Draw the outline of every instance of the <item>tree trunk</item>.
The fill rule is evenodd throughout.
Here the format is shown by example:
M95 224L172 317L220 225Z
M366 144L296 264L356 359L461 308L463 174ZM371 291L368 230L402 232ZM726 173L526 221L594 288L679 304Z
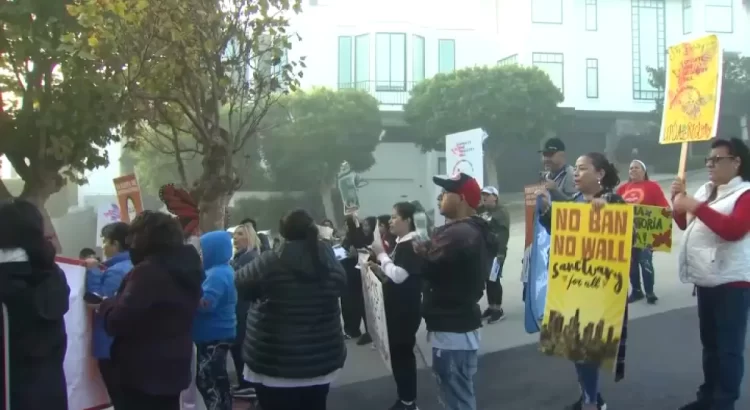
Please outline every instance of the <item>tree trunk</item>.
M237 187L239 182L234 174L231 153L224 144L212 144L204 146L204 156L202 161L203 171L197 182L196 189L192 192L194 200L198 203L199 211L199 226L202 233L226 229L226 208Z
M333 221L339 220L335 216L335 209L332 198L332 191L335 183L328 181L323 181L319 187L319 191L323 205L325 213L325 217Z
M62 253L63 251L54 227L52 223L51 218L45 207L46 202L52 194L56 193L61 189L63 180L57 173L48 175L48 177L36 182L26 181L20 197L27 200L35 205L42 215L45 235L52 243L55 249L58 254ZM71 255L75 255L73 252Z
M213 231L226 229L225 222L226 209L228 202L228 195L221 195L217 198L212 200L203 199L198 201L199 209L199 224L201 233L209 232Z

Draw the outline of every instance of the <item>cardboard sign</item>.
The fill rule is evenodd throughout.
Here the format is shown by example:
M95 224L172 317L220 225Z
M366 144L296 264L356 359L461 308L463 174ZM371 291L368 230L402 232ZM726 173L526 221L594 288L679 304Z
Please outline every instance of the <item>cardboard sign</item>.
M113 179L117 195L120 212L120 220L129 224L135 217L135 216L143 212L143 206L140 188L138 184L136 176L133 174L129 174Z

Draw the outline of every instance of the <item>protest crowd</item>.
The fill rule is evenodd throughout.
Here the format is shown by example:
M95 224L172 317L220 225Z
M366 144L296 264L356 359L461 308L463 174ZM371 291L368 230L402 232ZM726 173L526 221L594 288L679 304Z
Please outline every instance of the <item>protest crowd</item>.
M462 172L452 177L434 177L432 181L443 190L437 201L447 223L424 232L418 226L420 209L412 202L395 203L389 215L359 219L355 212L347 215L342 233L328 220L317 222L306 210L291 210L279 223L277 241L258 231L252 218L227 230L198 233L194 221L155 211L144 210L131 221L111 223L102 229L103 262L87 248L79 255L85 268L85 303L93 321L89 348L114 410L177 410L201 399L207 409L230 410L237 400L265 410L325 410L329 388L348 358L345 339L356 339L356 345L384 344L375 333L368 284L374 277L382 290L390 367L395 385L393 410L417 410L416 333L424 319L432 349L432 365L442 404L449 410L476 410L474 384L482 326L503 320L501 279L511 223L495 187L481 187L474 178ZM536 192L536 221L548 235L571 227L555 208L561 204L591 207L580 219L591 229L604 225L605 215L629 204L669 208L678 227L686 231L678 261L681 280L696 285L704 377L695 399L681 410L732 410L739 396L750 298L750 151L739 139L715 139L706 162L710 179L693 195L685 191L685 180L677 177L671 187L671 203L649 178L647 166L637 158L630 163L628 180L621 184L616 167L601 153L587 153L569 164L562 140L552 137L540 151L545 172ZM67 311L70 289L44 234L40 212L28 201L16 200L0 204L0 298L7 310L9 386L4 404L8 410L69 409L64 363L65 350L81 340L67 339L63 317ZM581 393L567 409L607 409L607 403L600 389L600 370L609 359L619 381L626 375L627 305L641 300L656 305L651 248L637 245L637 227L623 225L630 257L624 257L626 300L617 329L611 330L600 357L593 351L570 356ZM556 333L556 309L548 307L541 328L542 351L557 354L547 342L567 335ZM524 298L531 297L533 273L529 273ZM549 260L549 272L569 266ZM488 308L481 312L479 304L486 290ZM558 252L554 243L547 252Z

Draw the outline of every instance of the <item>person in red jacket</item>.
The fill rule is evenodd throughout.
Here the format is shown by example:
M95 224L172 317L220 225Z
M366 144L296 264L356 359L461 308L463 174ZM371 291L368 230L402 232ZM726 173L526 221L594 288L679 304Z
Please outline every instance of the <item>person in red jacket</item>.
M664 207L669 209L670 205L659 184L649 179L646 165L641 160L632 160L629 169L629 180L618 188L617 192L627 203ZM653 252L650 248L642 249L633 248L634 254L632 255L633 263L631 263L630 278L632 291L627 302L632 303L646 298L648 304L655 304L658 299L654 292L654 281ZM643 289L641 285L641 277L643 281Z

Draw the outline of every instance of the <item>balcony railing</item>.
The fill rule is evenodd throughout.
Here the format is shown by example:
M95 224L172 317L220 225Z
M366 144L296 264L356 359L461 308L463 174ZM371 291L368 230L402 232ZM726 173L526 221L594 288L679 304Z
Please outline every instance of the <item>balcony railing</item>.
M352 88L367 91L377 99L381 105L401 106L406 104L409 100L411 91L416 82L406 81L359 81L350 83L339 83L338 89L348 89Z

